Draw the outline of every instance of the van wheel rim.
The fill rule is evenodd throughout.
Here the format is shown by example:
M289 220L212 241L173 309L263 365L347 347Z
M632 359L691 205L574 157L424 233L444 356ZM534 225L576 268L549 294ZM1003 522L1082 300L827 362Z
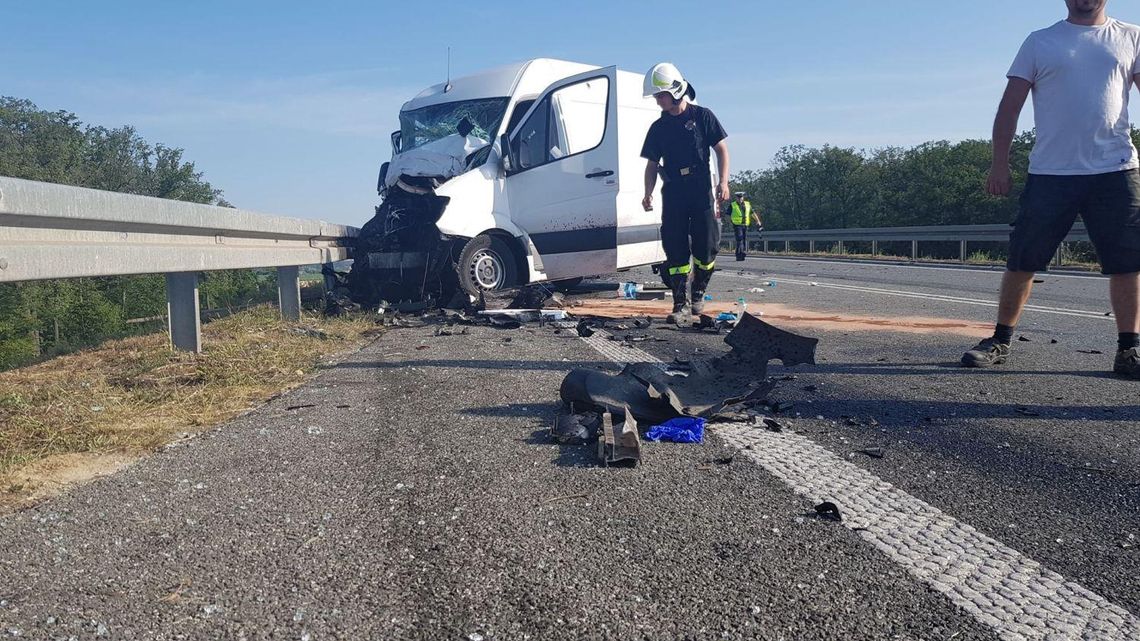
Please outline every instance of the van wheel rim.
M470 275L473 282L481 289L490 290L502 287L505 271L501 258L497 254L484 250L473 255L470 267Z

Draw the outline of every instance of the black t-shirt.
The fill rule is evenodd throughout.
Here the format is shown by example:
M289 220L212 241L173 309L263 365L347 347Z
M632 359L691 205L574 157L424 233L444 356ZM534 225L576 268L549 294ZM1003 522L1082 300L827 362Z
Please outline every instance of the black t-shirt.
M672 178L679 177L678 171L685 167L698 167L696 173L706 178L710 177L710 149L728 136L711 110L691 103L678 117L662 111L661 117L650 126L640 156L654 162L664 160L665 172Z

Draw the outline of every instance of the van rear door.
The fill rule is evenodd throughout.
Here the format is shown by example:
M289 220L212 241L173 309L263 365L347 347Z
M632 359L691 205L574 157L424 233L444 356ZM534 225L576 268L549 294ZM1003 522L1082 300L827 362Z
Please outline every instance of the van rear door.
M606 67L562 79L546 89L508 138L513 162L505 182L508 206L513 222L528 235L539 255L547 277L552 280L611 273L617 268L617 200L619 181L616 81L617 67Z

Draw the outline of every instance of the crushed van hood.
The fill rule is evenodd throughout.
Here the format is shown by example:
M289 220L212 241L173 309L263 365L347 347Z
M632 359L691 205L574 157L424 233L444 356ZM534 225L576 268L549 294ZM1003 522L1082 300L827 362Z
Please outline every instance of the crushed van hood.
M474 152L488 145L487 141L474 135L462 136L458 134L452 134L410 150L395 155L390 163L385 182L387 187L392 187L401 176L426 177L435 177L446 180L465 172L467 168L467 158Z

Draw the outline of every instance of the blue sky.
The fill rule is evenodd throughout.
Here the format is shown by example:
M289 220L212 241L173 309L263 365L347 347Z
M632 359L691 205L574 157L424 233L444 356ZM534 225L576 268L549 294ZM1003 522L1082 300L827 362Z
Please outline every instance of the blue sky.
M180 148L240 208L360 225L372 215L376 170L389 156L388 133L397 128L398 106L424 87L444 80L447 45L452 47L453 76L533 57L555 57L642 72L660 60L674 61L699 90L701 102L715 111L728 131L733 171L767 168L776 149L791 144L868 147L987 137L1008 66L1026 34L1064 17L1064 0L877 0L812 0L738 3L597 1L550 3L342 1L318 3L203 0L195 3L37 0L4 3L5 36L0 39L0 94L30 99L45 109L74 111L84 122L107 126L134 125L145 139ZM1140 23L1140 5L1122 0L1109 1L1109 15ZM1032 126L1028 108L1020 127Z

